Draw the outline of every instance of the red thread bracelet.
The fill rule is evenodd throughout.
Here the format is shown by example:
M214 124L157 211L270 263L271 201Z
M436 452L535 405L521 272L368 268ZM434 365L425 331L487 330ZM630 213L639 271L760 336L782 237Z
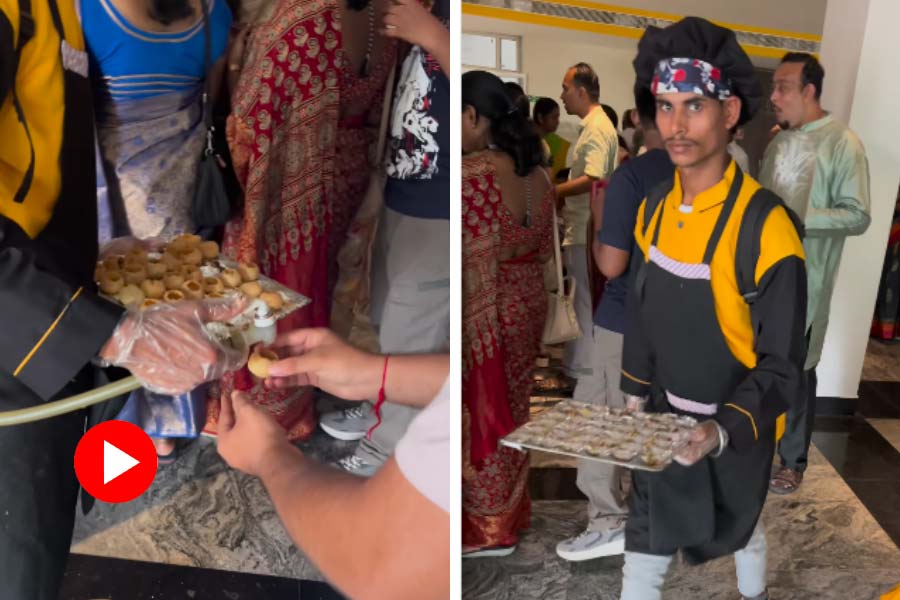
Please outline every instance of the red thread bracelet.
M378 393L378 397L374 409L377 421L367 432L367 439L371 439L372 434L382 422L381 413L381 408L385 400L385 388L386 376L390 354L385 355L381 386Z

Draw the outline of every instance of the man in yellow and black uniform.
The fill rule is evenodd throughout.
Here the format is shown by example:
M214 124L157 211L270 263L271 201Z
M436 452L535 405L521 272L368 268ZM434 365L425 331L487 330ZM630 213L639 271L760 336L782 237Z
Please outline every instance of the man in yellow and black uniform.
M133 314L98 296L92 278L97 255L96 193L91 95L87 76L88 62L73 0L0 0L0 411L37 406L58 397L66 397L94 387L97 373L89 367L94 357L131 370L144 385L178 394L239 365L246 356L222 348L202 331L204 321L228 319L242 308L241 303L183 303L179 307ZM74 450L86 426L85 412L74 413L0 430L0 597L18 600L56 600L70 545L78 487L73 468Z
M766 495L776 436L776 423L798 385L803 364L806 290L803 248L795 221L781 201L740 170L726 151L731 129L751 119L763 98L752 65L731 31L697 18L688 18L665 29L649 28L640 43L635 65L638 85L646 86L657 98L657 123L677 172L672 182L649 194L638 214L636 233L638 273L630 296L624 338L622 387L633 407L649 396L651 410L688 415L699 420L686 447L675 455L676 462L660 473L634 472L627 531L622 600L655 600L672 557L679 549L690 563L698 563L734 552L740 591L745 598L766 599L766 539L759 519Z
M73 2L49 0L0 0L0 157L0 403L0 411L24 408L90 389L94 374L86 367L109 337L120 320L121 309L97 296L91 280L97 253L96 203L92 108L83 40ZM54 419L0 429L0 576L5 597L20 599L55 599L70 544L78 487L71 458L85 427L84 413L71 413Z

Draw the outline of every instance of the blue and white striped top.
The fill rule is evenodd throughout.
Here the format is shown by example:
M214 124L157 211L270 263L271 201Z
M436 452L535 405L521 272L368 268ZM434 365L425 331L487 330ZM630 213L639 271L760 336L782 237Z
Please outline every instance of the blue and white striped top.
M105 93L115 102L146 98L175 92L184 94L199 89L204 77L204 52L205 42L202 19L183 31L175 33L159 33L142 30L126 20L110 0L79 0L85 40L90 57L91 76L98 91ZM209 0L211 32L211 59L214 64L225 51L232 17L225 0Z

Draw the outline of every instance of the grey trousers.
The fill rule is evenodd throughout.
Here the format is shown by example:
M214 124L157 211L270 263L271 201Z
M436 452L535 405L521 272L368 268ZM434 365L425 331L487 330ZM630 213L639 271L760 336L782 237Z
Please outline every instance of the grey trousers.
M623 584L620 600L658 600L662 597L661 589L673 557L630 552L626 552L623 570ZM742 549L734 553L738 590L744 598L754 598L762 595L766 591L767 543L763 524L760 518L747 545Z
M449 261L449 221L441 219L424 219L407 216L384 207L373 251L371 312L373 324L378 328L381 353L402 354L448 351L449 346L449 300L450 284ZM390 457L409 424L419 410L386 402L381 408L382 422L372 433L371 439L363 438L356 451L357 456L370 464L381 465ZM391 376L389 365L387 377Z
M808 465L808 455L816 410L817 375L815 367L804 372L801 387L798 391L787 411L785 432L778 445L778 453L781 459L781 465L803 473Z
M625 398L619 387L621 374L623 335L597 326L592 326L584 336L589 342L591 372L579 377L573 396L575 400L614 407L625 407ZM610 527L628 512L622 487L623 469L614 465L580 458L577 464L577 487L588 497L588 530L602 531Z
M577 379L585 375L590 375L593 368L591 360L591 331L593 327L593 316L586 248L584 244L563 247L562 252L563 262L567 275L573 277L576 283L574 302L576 317L582 333L581 337L567 343L565 347L564 364L570 376Z

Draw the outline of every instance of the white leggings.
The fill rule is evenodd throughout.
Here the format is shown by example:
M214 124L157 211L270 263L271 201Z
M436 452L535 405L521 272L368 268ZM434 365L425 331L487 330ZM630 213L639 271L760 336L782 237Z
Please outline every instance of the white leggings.
M663 583L673 557L630 552L626 552L623 570L623 582L621 600L660 600ZM746 598L752 598L762 595L766 588L766 568L767 546L762 520L760 518L746 547L734 553L737 579L739 592Z

